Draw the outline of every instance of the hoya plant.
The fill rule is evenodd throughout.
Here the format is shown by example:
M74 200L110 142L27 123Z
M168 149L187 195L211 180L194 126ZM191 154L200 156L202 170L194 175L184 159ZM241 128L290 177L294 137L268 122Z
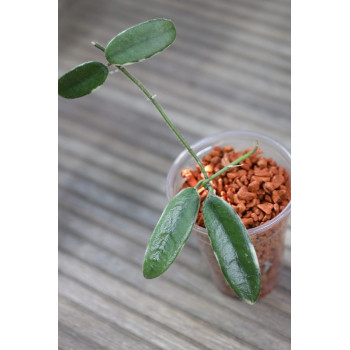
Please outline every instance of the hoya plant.
M215 174L209 177L201 161L167 116L161 106L143 84L128 71L125 66L140 62L161 52L172 44L176 36L176 28L171 20L160 18L144 22L127 29L116 36L105 47L95 42L91 43L104 53L104 62L91 61L80 64L62 76L58 81L58 92L60 96L69 99L77 98L90 94L104 83L109 75L110 67L116 68L134 83L146 96L159 112L167 124L198 164L205 178L194 187L185 188L172 198L164 210L151 236L145 253L143 265L143 274L145 278L149 279L158 277L168 269L179 254L191 233L197 217L200 205L200 197L197 190L202 186L209 191L203 205L203 217L213 250L225 278L238 297L251 304L255 302L259 296L261 284L261 278L258 260L254 249L245 226L236 212L229 204L216 194L211 185L213 179L235 166L254 153L257 149L257 145L250 151Z

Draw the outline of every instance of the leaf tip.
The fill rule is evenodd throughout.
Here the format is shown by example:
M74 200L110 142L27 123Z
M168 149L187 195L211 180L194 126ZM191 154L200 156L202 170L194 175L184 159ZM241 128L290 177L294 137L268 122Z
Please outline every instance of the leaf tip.
M143 275L145 279L153 279L159 276L160 275L152 266L147 259L145 259L143 265Z
M257 299L251 300L246 299L245 302L249 304L250 305L254 305L256 303Z

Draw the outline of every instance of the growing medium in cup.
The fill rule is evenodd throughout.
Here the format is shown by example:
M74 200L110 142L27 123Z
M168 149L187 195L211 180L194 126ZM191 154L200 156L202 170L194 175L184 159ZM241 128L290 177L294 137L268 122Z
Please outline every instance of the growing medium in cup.
M212 186L215 190L217 195L229 203L239 216L247 229L251 240L254 246L259 262L262 281L260 297L271 291L276 285L283 260L284 240L287 222L287 218L279 221L279 216L288 205L291 198L291 188L290 175L283 166L279 166L272 158L266 158L261 148L257 152L240 163L241 167L234 167L211 181ZM199 243L201 250L210 266L210 270L213 280L222 292L233 295L233 291L224 279L216 258L211 248L210 241L206 233L203 215L203 203L208 194L206 188L200 187L198 191L201 199L200 208L196 221L194 233ZM208 175L213 175L247 151L236 150L230 145L214 146L211 151L202 158L202 162ZM181 188L193 187L204 178L199 166L191 169L182 169L181 174L185 181Z

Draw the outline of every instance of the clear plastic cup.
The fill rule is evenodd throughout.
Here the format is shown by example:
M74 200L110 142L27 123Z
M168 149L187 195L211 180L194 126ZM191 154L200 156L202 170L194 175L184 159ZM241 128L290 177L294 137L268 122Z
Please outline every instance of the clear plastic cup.
M285 209L274 218L255 228L247 229L256 251L260 266L262 281L261 292L259 297L266 295L277 285L283 264L283 260L285 236L286 229L291 209L291 202L289 202ZM191 146L200 159L212 150L214 146L223 146L230 145L237 151L243 151L252 147L257 140L265 158L271 158L276 162L278 166L283 166L290 175L291 168L291 157L289 151L278 142L267 136L253 132L243 131L229 131L215 134L205 138ZM234 292L225 280L211 247L208 235L205 228L195 225L193 229L193 233L197 239L201 253L207 263L213 282L222 293L234 296ZM169 171L166 186L166 193L169 201L180 189L185 180L181 175L181 170L186 169L195 169L196 163L186 149L176 158Z

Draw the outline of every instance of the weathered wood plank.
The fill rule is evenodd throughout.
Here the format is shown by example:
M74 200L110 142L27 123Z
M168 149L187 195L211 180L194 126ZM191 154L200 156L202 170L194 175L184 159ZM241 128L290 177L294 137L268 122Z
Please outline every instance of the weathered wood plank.
M74 116L69 119L62 117L59 122L60 140L60 146L64 149L77 149L78 152L82 147L84 150L89 149L97 157L106 157L106 160L113 166L120 165L120 162L133 162L138 168L148 172L153 171L155 181L160 181L160 176L166 176L167 171L171 164L171 160L165 158L159 154L155 154L146 148L141 148L132 144L109 135L92 127L88 127L83 123L78 123L74 121ZM124 171L120 169L118 171Z
M131 219L135 218L136 221L149 227L155 227L157 221L156 214L158 212L151 208L144 206L128 197L116 192L112 193L106 188L102 188L96 184L81 178L77 179L74 175L63 171L59 171L59 185L64 188L68 188L73 192L88 200L97 201L100 206L122 214L122 215ZM135 217L135 213L137 213L136 219Z
M200 45L200 49L194 49L190 56L188 53L189 49L185 50L186 53L182 55L180 62L181 62L181 69L177 69L180 74L183 70L188 76L188 72L186 71L186 67L190 66L193 72L197 72L195 71L198 70L202 69L202 67L200 63L205 63L206 61L205 57L207 57L208 59L208 54L205 55L207 56L203 56L201 60L197 59L196 66L192 65L189 65L189 62L186 62L186 59L192 59L193 61L193 55L198 55L199 51L200 53L204 46L205 47L214 43L220 42L220 38L222 41L222 35L215 38L208 38L206 43L205 44L201 43ZM184 29L186 32L185 40L181 40L181 37L178 37L177 44L180 48L183 42L187 42L191 44L195 44L196 42L197 41L192 38L188 38L187 40L187 33L188 31L190 36L193 31L192 28L186 28L186 25ZM228 79L231 77L236 77L235 71L229 70L228 72L228 69L223 69L222 71L225 75L221 78ZM174 46L174 48L171 48L170 51L165 53L166 57L170 60L172 58L174 54L178 52L177 46ZM251 69L245 72L244 78L241 83L246 84L247 80L251 73ZM217 60L213 61L210 67L214 67L217 68L222 66L222 62L218 61ZM121 22L117 22L120 23L120 29L123 29L122 26L129 25L133 23L131 19L128 21ZM208 82L209 83L211 83L212 89L211 87L212 92L216 90L216 88L220 88L220 84L216 87L212 85L212 84L216 81L210 78ZM254 90L256 87L255 88L256 83L260 83L258 79L254 84L249 84L249 88ZM209 72L205 72L206 73L201 75L203 76L201 78L200 74L197 74L198 79L203 78L205 78L208 74L209 76ZM285 78L287 85L289 85L289 81L288 83L290 72L286 72L287 74ZM261 90L263 94L268 93L270 89L266 89L266 87L262 87L264 88ZM244 67L240 66L239 67L237 74L241 74L242 71L244 71ZM251 101L256 100L258 99L258 95L256 93L255 96L251 96ZM280 94L283 89L279 88L281 87L276 87L276 91L279 95ZM83 33L87 36L89 32L88 28L84 28ZM288 87L286 93L286 97L289 101L290 99L289 93L289 89ZM228 51L226 55L220 54L222 55L218 55L218 57L230 57ZM251 56L256 58L261 56L256 52ZM111 23L107 25L113 27L114 26L115 28L115 21L111 21ZM269 74L269 77L272 77L275 73L276 75L276 68L274 68L273 73ZM229 62L236 62L235 58L235 54L232 54L232 60ZM261 69L264 73L262 74L266 74L266 70L268 71L268 68ZM162 60L158 60L156 57L155 60L157 60L157 64L162 63ZM96 28L94 34L99 32L99 28ZM179 63L179 59L177 59L173 61L176 65L176 62ZM250 59L248 60L242 60L242 63L248 61L248 62L252 60ZM239 91L240 93L240 97L244 96L242 95L244 91ZM203 86L203 82L201 82L196 83L201 85L199 86ZM165 69L169 69L169 64L167 64ZM106 34L105 30L104 29L103 33L105 38ZM242 52L243 48L240 48L238 52ZM266 78L262 81L265 81L270 79L265 77ZM87 38L87 42L91 40L91 38ZM267 61L271 62L272 58L270 58ZM173 78L176 79L176 75L173 75ZM101 35L97 35L98 37L102 37L102 33ZM228 50L227 49L226 45L224 50ZM110 28L112 29L110 30L118 30L116 29ZM235 41L234 47L236 46L236 42ZM232 90L237 93L238 91ZM108 21L108 18L104 20ZM258 65L254 65L258 67L260 66ZM162 75L166 73L162 72ZM273 84L271 88L274 88ZM136 19L136 17L134 21L138 20ZM229 72L231 74L226 74ZM72 33L73 35L74 37L74 33ZM205 37L207 38L207 34ZM85 47L87 46L83 46L81 47ZM222 68L226 68L225 66ZM236 80L235 80L237 83L237 78ZM221 87L223 86L225 85L221 85ZM267 99L265 99L266 103ZM182 26L181 24L180 29ZM168 61L165 62L169 63ZM142 64L146 64L146 61L145 63ZM223 50L223 48L220 49ZM123 18L125 17L124 15ZM217 76L216 79L218 78Z
M285 115L289 112L288 107L290 103L290 83L287 77L283 86L270 78L275 76L271 73L269 79L252 74L250 71L237 73L232 67L226 67L213 56L211 62L208 61L208 57L196 57L201 50L196 50L196 54L187 55L178 51L175 47L170 51L165 53L163 58L156 57L152 60L143 62L140 66L133 66L131 71L135 70L137 75L142 81L155 83L162 81L167 88L166 92L171 90L173 94L184 94L188 97L183 99L183 103L190 103L191 91L201 90L201 94L196 99L201 99L204 105L221 97L231 97L228 101L229 105L233 105L236 109L241 110L245 107L243 103L257 105L265 108L267 107L272 111L276 111ZM92 57L91 49L88 47L83 47L87 50L80 49L69 57L77 57L73 59L62 61L69 69L78 63L82 56ZM211 95L210 101L205 99L205 95ZM279 100L280 94L284 94L284 100ZM172 84L169 84L169 76L171 76ZM172 74L174 69L177 74ZM234 55L231 60L235 61ZM152 69L147 69L147 67L152 67Z
M253 349L253 347L243 344L234 338L229 336L221 331L213 328L204 322L200 323L196 319L176 308L146 293L140 289L130 285L99 270L73 257L68 256L66 253L60 252L59 255L61 257L59 265L60 270L65 274L78 280L92 288L99 290L103 290L104 295L115 298L121 303L128 306L134 310L140 312L156 322L165 324L179 333L184 335L188 338L207 346L210 349ZM103 253L99 258L103 260Z
M140 339L133 334L128 334L128 332L100 318L95 317L95 315L90 313L85 307L76 305L62 296L59 296L59 321L67 325L77 333L79 333L87 339L91 339L100 346L109 349L113 349L117 348L123 350L128 350L131 348L137 350L141 350L146 349L150 350L159 348L152 345L144 340L140 343Z
M118 214L110 213L107 211L95 206L91 203L85 202L79 198L62 190L64 194L60 199L59 203L60 207L60 216L68 210L71 215L64 220L64 224L70 223L76 225L74 222L84 220L89 227L88 231L92 230L92 232L98 231L101 229L116 235L122 239L125 238L141 247L145 248L149 239L152 230ZM190 239L185 246L184 249L190 253L186 254L181 254L177 259L177 260L193 270L198 274L208 277L208 273L206 267L201 258L197 245L195 241L189 243L194 238L190 236ZM94 225L98 226L94 229Z
M141 314L132 310L127 306L120 304L114 299L102 295L103 291L96 291L60 273L59 280L60 291L61 295L88 310L99 317L103 317L109 322L137 336L144 341L151 344L155 347L163 349L181 349L186 350L197 349L200 344L191 342L191 340L184 339L174 332L162 324L152 322Z
M290 16L290 10L288 6L287 7L280 1L275 2L265 1L257 3L255 0L252 1L246 0L218 1L214 3L209 0L204 0L207 10L222 14L229 17L233 13L238 14L247 20L254 21L259 21L268 25L273 25L289 30L291 21ZM191 3L198 5L199 0L191 1ZM200 2L202 5L202 0Z
M259 97L251 92L240 88L232 84L226 83L216 77L208 78L206 72L188 72L180 66L176 68L176 75L169 73L169 64L158 60L157 63L151 61L142 63L142 67L132 67L131 71L150 88L150 91L156 93L159 100L169 115L176 118L181 129L196 132L200 131L204 135L227 129L239 129L235 125L240 124L243 129L250 125L254 130L271 134L271 127L280 138L280 133L290 133L290 105L277 103L273 100ZM103 99L107 96L111 102L101 106L106 114L118 116L119 106L137 109L137 113L149 114L153 118L160 120L158 114L151 105L147 103L138 89L130 82L119 76L114 76L109 78L107 86L103 87L105 91L99 98ZM210 127L217 127L207 133L205 129L206 124ZM66 66L73 67L79 60L73 61ZM149 72L153 67L157 67L157 72ZM198 131L198 119L201 119L201 127ZM189 83L187 78L191 76L193 82ZM169 78L175 83L169 85ZM100 109L96 115L103 115ZM97 108L91 103L92 110ZM161 90L166 92L160 94ZM111 89L106 88L110 85ZM200 89L195 86L199 85ZM257 126L253 127L256 122Z
M105 5L108 9L112 18L122 14L124 19L127 15L144 20L148 18L161 17L171 14L172 18L189 30L194 23L197 27L204 30L204 34L207 34L208 29L219 32L221 36L226 37L225 24L229 24L231 30L235 30L237 34L246 45L254 45L260 48L273 50L277 52L281 52L290 53L290 49L288 31L274 30L274 28L268 25L261 25L254 21L248 22L243 20L232 12L230 18L221 14L220 21L215 21L215 28L207 18L214 15L203 10L199 17L190 6L188 9L188 3L185 4L186 10L178 11L178 8L181 4L170 2L165 7L161 6L160 0L149 1L153 6L143 8L142 12L138 11L139 4L137 0L121 3L117 8L109 3ZM85 9L90 9L89 13L94 12L94 16L98 17L95 4L92 5L86 4ZM199 38L205 38L207 35L200 35ZM80 9L84 13L84 6ZM246 26L249 22L250 26ZM119 13L116 12L120 9ZM201 10L197 9L197 12ZM287 45L283 45L285 42Z
M147 188L146 181L142 185L142 178L133 181L117 174L112 174L104 169L72 156L67 153L60 152L60 169L62 170L61 179L64 173L70 176L75 174L79 177L95 183L100 186L107 189L111 193L115 193L123 195L146 207L146 206L160 212L162 211L166 204L166 200L164 194L160 193L159 189L156 191L151 188Z
M123 233L121 229L114 228L113 232L91 221L70 213L65 210L61 209L59 219L60 225L62 229L83 238L104 248L112 251L134 264L136 268L140 268L143 258L144 253L150 234L148 233L141 237L141 243L134 241L134 232L130 231ZM198 249L193 249L185 246L175 263L166 275L171 281L184 287L189 287L193 291L218 302L226 306L227 298L223 296L211 286L207 287L209 277L204 264L200 256ZM281 286L286 289L290 289L290 275L286 269L282 275ZM275 318L271 316L269 310L265 309L261 314L272 320L280 327L280 322L277 322ZM256 320L256 313L250 314L252 309L243 304L245 315L251 315L252 319ZM240 307L242 303L232 303L233 308ZM262 299L257 308L259 309L264 300ZM263 320L263 325L267 322ZM289 296L285 295L286 299Z
M276 346L280 343L281 349L288 345L288 338L268 329L264 325L255 323L253 318L248 320L244 314L237 314L234 309L228 310L226 306L218 304L203 298L200 292L189 291L178 287L173 283L169 283L165 278L161 278L151 281L143 279L141 272L141 266L136 266L125 259L116 254L106 250L101 251L89 243L71 235L67 235L66 239L60 242L60 246L65 249L84 260L115 277L128 283L135 288L140 288L143 292L154 296L181 311L208 323L227 334L231 334L240 339L257 347L269 348L269 344ZM249 310L249 305L243 305L240 301L228 298L227 302L240 303ZM252 340L250 336L251 332L254 332L259 340ZM107 267L103 261L108 257L109 262ZM259 314L256 309L254 314ZM136 248L134 254L138 254ZM127 275L122 271L128 271ZM176 268L173 265L171 269ZM197 290L201 289L200 285Z
M97 343L92 339L81 335L71 328L65 325L65 323L59 322L58 325L58 329L59 349L70 350L104 350L108 348L104 347Z

